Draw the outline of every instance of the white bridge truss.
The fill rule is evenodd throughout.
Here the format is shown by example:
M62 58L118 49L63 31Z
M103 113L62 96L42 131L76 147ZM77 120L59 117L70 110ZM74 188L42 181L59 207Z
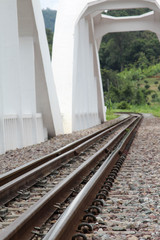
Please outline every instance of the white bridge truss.
M160 40L160 0L60 0L55 29L52 59L52 66L51 66L44 25L40 5L38 0L1 0L0 3L0 105L0 154L8 150L36 144L56 135L75 131L88 128L104 122L105 120L105 111L98 53L102 37L106 34L112 32L137 31L148 30L156 33ZM139 16L125 17L113 17L103 14L103 11L119 9L130 9L132 8L151 8L151 12Z
M54 36L53 53L53 65L54 79L56 86L59 101L60 109L62 115L64 131L69 132L86 128L105 122L105 111L103 97L102 85L98 52L102 38L106 34L112 32L137 31L148 30L156 33L159 39L160 33L160 0L76 0L61 0L58 11ZM108 10L129 9L131 8L149 8L154 11L138 16L126 17L113 17L101 13Z

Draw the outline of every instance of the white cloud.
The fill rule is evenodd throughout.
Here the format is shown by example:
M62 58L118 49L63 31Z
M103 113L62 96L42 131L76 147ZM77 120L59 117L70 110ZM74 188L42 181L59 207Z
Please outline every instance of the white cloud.
M57 10L58 5L59 1L60 0L40 0L42 10L43 9L49 8L52 9Z

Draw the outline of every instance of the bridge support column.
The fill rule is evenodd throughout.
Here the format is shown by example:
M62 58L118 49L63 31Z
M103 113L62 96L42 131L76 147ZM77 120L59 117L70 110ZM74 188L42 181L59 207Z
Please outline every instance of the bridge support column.
M86 6L86 1L73 0L69 1L61 1L57 14L56 24L54 36L52 63L55 82L59 101L61 114L63 119L63 125L65 133L88 128L101 123L105 121L104 104L102 87L101 78L97 45L94 36L94 25L91 16L86 18L81 18L80 15L84 10Z
M61 119L58 102L53 79L50 59L43 19L39 2L32 0L1 0L0 3L0 154L8 150L22 147L38 143L46 140L47 134L51 137L55 135L63 133L63 129Z

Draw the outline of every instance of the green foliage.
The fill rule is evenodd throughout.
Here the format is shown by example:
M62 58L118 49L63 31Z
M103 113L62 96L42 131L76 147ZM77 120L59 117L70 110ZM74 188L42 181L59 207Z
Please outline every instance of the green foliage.
M111 110L107 109L106 115L106 119L107 121L112 120L119 117L120 116L116 114L112 111L114 110Z
M121 93L120 89L117 88L113 86L111 86L110 91L110 98L113 103L118 102L119 102L119 99L121 99Z
M130 109L128 110L129 109L125 110L127 109L123 110L119 109L114 109L114 112L128 112L143 113L150 113L154 115L155 116L160 117L159 104L157 103L153 104L155 105L150 105L146 104L137 106L138 105L130 105Z
M104 36L102 42L99 53L100 61L102 70L103 69L111 69L115 71L122 71L124 68L127 62L126 61L126 49L128 46L128 42L129 40L127 36L127 33L111 33Z
M115 10L111 10L107 11L107 13L105 14L112 16L118 17L123 16L134 16L143 14L152 10L148 9L149 8L142 8L140 9L131 9Z
M56 10L52 10L48 8L46 10L42 10L43 15L44 19L45 26L46 30L46 32L48 43L50 54L51 57L52 49L53 35L55 24L56 16L57 12Z
M102 40L102 42L99 53L100 58L101 68L106 69L111 69L115 71L123 71L126 66L130 68L130 65L135 65L136 68L141 67L142 69L145 68L151 64L155 64L159 61L160 51L160 45L159 41L154 33L149 32L145 31L145 32L114 33L110 33L104 36Z
M159 84L158 89L160 92L160 86Z
M158 84L158 81L153 82L156 84Z
M99 52L100 56L101 67L106 69L110 69L118 71L123 71L126 66L129 67L133 65L137 68L145 69L148 66L152 64L153 65L158 62L160 54L160 44L156 34L152 33L148 31L141 31L137 32L133 32L115 33L110 33L104 36L102 42L101 47ZM105 14L112 16L118 17L123 16L131 16L140 15L145 13L151 11L150 9L146 8L139 9L133 9L111 10L106 12Z
M152 96L152 100L153 98L152 102L154 99L154 102L157 98L158 100L158 96L155 92Z
M121 91L121 99L120 100L124 101L128 101L126 102L131 103L134 97L134 91L132 85L127 84L127 85L124 86Z
M50 57L52 53L52 46L53 38L53 34L51 30L50 29L46 29L46 33L48 41L49 49L50 53Z
M154 101L155 102L159 102L160 97L160 93L159 96L153 99L151 95L155 94L155 90L154 90L150 87L154 86L154 78L148 78L149 75L150 77L150 71L154 75L160 72L160 64L155 64L157 65L147 67L143 69L139 68L137 69L134 65L133 68L127 69L128 68L124 69L125 70L120 73L115 73L114 71L104 70L102 72L103 81L106 85L105 78L106 76L109 80L109 92L107 86L105 89L105 102L106 106L111 107L120 102L124 101L131 105L135 104L136 105L142 105L146 103L149 104ZM144 80L145 86L142 82L143 78ZM136 76L140 78L142 79L137 79L136 79ZM160 84L159 86L159 92L160 90ZM114 82L115 77L116 81Z
M154 100L157 96L157 94L153 94L152 97Z
M156 34L148 31L140 31L138 32L111 33L108 34L103 37L101 46L99 51L101 67L107 69L111 69L115 71L123 71L127 67L133 65L137 68L145 69L147 66L156 64L159 60L160 52L160 44ZM115 10L107 11L105 14L117 17L124 16L129 16L139 15L150 11L150 9L144 8L143 9L139 9Z
M145 93L147 92L144 92L140 89L139 88L136 92L134 103L134 104L139 105L144 104L146 100L146 94Z
M159 73L160 73L160 64L158 63L159 64L151 65L149 66L144 69L138 68L137 68L133 65L130 66L130 68L125 68L123 72L118 73L118 75L122 81L129 80L127 81L141 80L145 79L145 78L154 76ZM146 84L147 82L148 84L148 80L144 80Z
M120 102L117 106L118 109L130 109L130 105L125 101L121 101L123 102Z
M151 85L147 84L145 86L146 89L150 88L150 86Z
M153 91L148 89L146 90L147 89L142 89L142 91L146 96L151 94L152 92Z
M118 88L119 84L119 79L116 73L117 72L111 71L113 70L101 69L101 73L103 86L103 90L107 92L108 92L109 85L111 85L112 83L113 86Z

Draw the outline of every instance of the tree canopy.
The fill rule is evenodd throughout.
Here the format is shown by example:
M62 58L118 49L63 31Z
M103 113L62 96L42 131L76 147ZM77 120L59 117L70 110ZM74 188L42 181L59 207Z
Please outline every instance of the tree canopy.
M122 71L126 67L132 64L137 64L137 67L144 64L147 65L154 64L158 62L160 54L160 44L156 34L148 31L140 31L138 32L111 33L108 34L103 37L99 53L100 57L101 68L110 69L117 71ZM145 8L141 9L112 10L105 12L105 14L117 17L124 16L130 16L143 14L152 10Z

